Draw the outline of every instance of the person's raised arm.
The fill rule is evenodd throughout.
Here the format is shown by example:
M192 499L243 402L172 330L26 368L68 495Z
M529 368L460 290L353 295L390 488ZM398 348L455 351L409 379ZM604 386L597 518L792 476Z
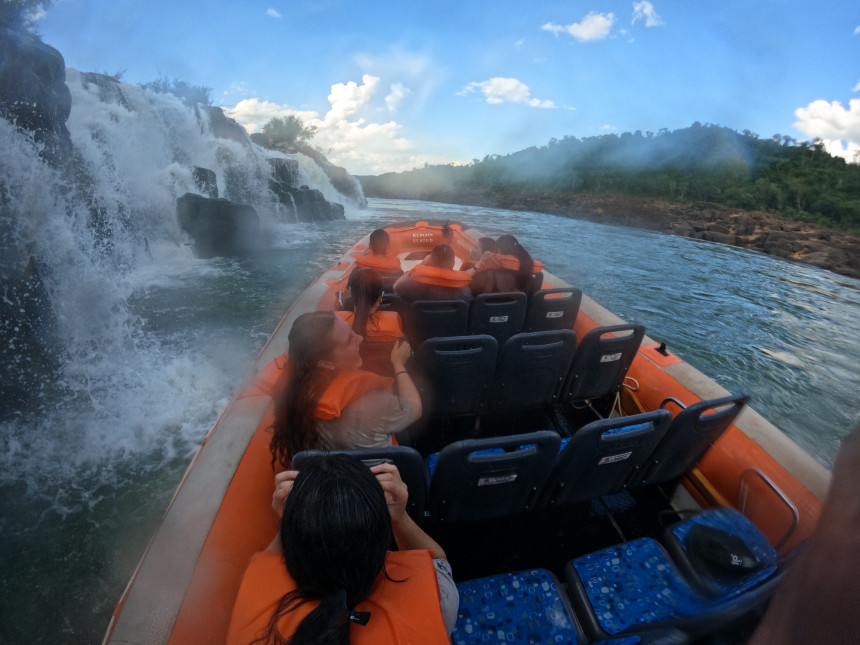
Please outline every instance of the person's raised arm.
M405 510L408 498L408 488L401 478L395 464L384 463L372 467L370 471L375 474L383 489L391 518L394 535L399 549L404 550L428 549L434 558L448 559L441 546L415 523Z
M419 419L422 413L422 405L419 393L411 377L406 369L406 363L411 355L411 347L405 339L399 339L392 349L390 357L394 373L395 381L397 385L398 396L403 400L407 401L411 404L413 412L413 417L409 422L411 423Z
M294 470L287 470L275 475L275 487L272 500L272 508L279 518L282 517L286 499L294 484L298 471ZM266 551L281 553L282 549L279 531L267 548Z

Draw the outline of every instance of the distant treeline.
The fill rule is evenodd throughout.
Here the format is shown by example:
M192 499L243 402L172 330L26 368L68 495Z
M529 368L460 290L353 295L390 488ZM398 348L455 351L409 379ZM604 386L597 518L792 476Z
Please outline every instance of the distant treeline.
M860 165L829 154L820 142L797 142L786 135L763 139L748 130L741 133L717 125L703 125L698 122L682 130L601 135L596 137L552 139L546 146L530 148L504 156L491 155L467 165L437 165L411 171L361 178L366 196L373 197L456 200L457 192L512 190L537 193L575 193L626 195L680 202L713 202L736 208L774 212L791 219L806 220L849 231L860 232Z

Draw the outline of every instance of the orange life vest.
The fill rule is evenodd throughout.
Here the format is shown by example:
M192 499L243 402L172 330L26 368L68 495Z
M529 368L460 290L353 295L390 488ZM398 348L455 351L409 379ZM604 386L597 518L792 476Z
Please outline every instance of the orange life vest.
M388 552L385 568L388 574L380 573L369 596L355 606L355 612L371 612L367 625L352 624L350 628L350 642L354 645L376 645L380 643L396 645L432 645L450 643L441 612L439 588L430 552L425 550ZM254 555L244 575L234 606L226 641L226 645L246 645L263 633L281 598L296 587L287 570L281 553L263 552ZM290 639L303 618L318 605L318 601L309 601L298 606L278 621L277 630L282 638Z
M402 269L399 258L393 255L385 256L378 256L370 254L358 254L354 256L356 266L362 268L372 268L384 274L398 273L402 273Z
M445 269L424 265L417 265L411 271L409 275L416 282L423 284L433 285L447 287L460 288L468 285L471 281L471 277L468 273L451 269Z
M381 343L388 342L395 342L403 337L403 330L402 321L399 314L393 311L377 311L369 317L366 332L366 341L371 342ZM342 318L352 327L354 320L354 312L342 311L337 311L335 314Z
M316 419L329 420L340 416L344 408L371 391L378 389L392 392L394 380L365 370L339 370L319 400L315 413ZM282 354L274 359L259 372L253 384L241 393L240 397L260 395L273 395L278 384L283 380L289 365L288 354Z

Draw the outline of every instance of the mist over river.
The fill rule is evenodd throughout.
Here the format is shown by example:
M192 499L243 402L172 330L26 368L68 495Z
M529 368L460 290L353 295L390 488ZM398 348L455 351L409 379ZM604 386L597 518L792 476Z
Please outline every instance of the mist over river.
M18 417L0 425L2 447L0 488L0 643L100 643L112 610L196 448L236 388L255 355L295 296L360 237L374 228L403 220L432 219L459 221L494 236L509 231L552 271L625 319L645 323L648 334L729 389L749 392L752 405L823 463L831 464L841 438L858 419L860 339L860 281L731 247L677 237L538 214L410 201L372 200L368 210L347 209L347 220L314 224L271 223L266 248L250 260L196 259L181 245L153 247L152 256L110 282L122 294L123 322L100 332L115 335L109 342L88 341L87 349L71 357L64 387L38 417ZM87 294L98 303L98 288Z

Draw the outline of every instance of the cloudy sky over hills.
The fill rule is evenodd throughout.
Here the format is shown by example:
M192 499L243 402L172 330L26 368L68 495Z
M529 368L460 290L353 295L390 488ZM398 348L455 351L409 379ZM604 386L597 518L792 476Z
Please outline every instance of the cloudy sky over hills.
M320 130L313 143L356 175L408 169L428 163L468 162L489 154L504 154L566 136L585 137L609 133L685 128L697 121L752 131L764 138L779 134L802 140L824 138L831 152L853 158L860 150L860 9L844 0L693 3L683 0L523 0L410 2L325 0L316 1L256 0L207 2L57 0L38 21L42 40L62 51L67 65L83 71L122 72L124 82L141 83L165 77L212 88L212 99L253 133L273 117L296 114Z

